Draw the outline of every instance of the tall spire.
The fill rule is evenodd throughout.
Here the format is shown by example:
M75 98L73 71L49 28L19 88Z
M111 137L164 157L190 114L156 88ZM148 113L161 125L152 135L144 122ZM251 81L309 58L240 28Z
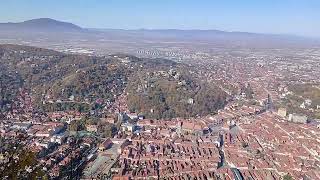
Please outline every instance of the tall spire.
M265 104L265 108L267 111L269 111L267 110L272 111L273 107L273 104L272 99L270 95L269 93Z

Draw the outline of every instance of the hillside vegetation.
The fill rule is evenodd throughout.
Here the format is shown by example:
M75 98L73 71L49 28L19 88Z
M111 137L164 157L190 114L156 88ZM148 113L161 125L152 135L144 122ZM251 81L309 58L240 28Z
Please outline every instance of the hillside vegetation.
M226 96L220 89L203 81L198 80L189 73L191 68L184 65L169 60L161 59L143 59L128 55L120 54L104 57L66 54L50 50L32 47L11 45L0 45L0 83L1 97L0 105L2 111L7 110L14 99L19 88L28 89L32 95L34 102L34 106L44 111L51 111L74 110L84 112L94 109L111 105L115 100L115 98L126 90L128 103L130 110L151 117L159 119L161 118L188 117L213 113L224 105Z
M226 99L226 94L218 88L212 85L206 84L208 83L198 81L186 72L172 71L172 69L168 71L162 71L142 72L138 73L133 77L131 78L127 89L128 96L128 106L132 112L137 112L152 118L161 119L170 119L176 117L182 117L186 118L190 117L201 116L213 113L224 106Z

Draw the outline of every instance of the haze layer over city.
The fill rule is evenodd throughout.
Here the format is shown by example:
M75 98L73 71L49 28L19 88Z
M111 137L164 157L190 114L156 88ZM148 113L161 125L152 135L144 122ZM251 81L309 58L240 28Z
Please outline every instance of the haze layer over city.
M231 0L223 1L206 0L200 1L183 0L140 1L124 0L92 1L72 0L12 0L2 2L0 8L0 179L8 180L17 179L84 179L141 180L145 179L182 180L291 180L296 179L311 180L320 179L320 24L315 20L320 18L320 2L315 0L303 1L296 0L242 1Z

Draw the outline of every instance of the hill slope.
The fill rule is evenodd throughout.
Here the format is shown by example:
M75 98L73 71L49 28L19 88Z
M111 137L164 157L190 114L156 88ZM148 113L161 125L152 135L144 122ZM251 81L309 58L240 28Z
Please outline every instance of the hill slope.
M2 96L0 100L0 109L3 111L8 110L8 106L14 101L18 92L19 88L27 89L31 92L35 103L35 107L45 111L50 111L73 110L84 112L106 107L112 104L117 96L126 92L129 109L136 112L150 117L159 119L163 118L186 117L209 114L224 106L226 96L219 88L199 81L189 73L190 67L169 60L161 59L143 59L127 55L123 55L100 57L66 54L50 50L26 46L6 45L0 45L0 88Z
M53 19L47 18L38 18L40 19L36 19L28 20L23 22L15 23L0 23L0 29L8 31L8 30L13 31L35 31L54 32L66 32L70 31L71 32L76 31L80 31L84 30L80 27L71 23L58 21Z

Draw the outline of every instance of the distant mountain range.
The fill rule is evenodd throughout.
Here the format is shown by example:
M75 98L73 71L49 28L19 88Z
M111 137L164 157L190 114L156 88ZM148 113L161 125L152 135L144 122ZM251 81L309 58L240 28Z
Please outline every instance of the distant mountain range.
M15 23L0 23L0 30L4 30L17 31L21 30L26 31L43 31L54 32L58 31L62 32L73 31L80 31L84 30L80 27L74 24L66 22L58 21L53 19L47 18L38 18L40 19L36 19L28 20L23 22Z
M63 22L48 18L39 18L17 23L0 23L0 41L2 38L4 43L19 43L27 42L28 45L39 45L39 43L33 43L41 41L40 47L44 44L50 49L50 45L59 44L62 42L71 41L76 44L81 42L84 46L90 43L94 46L99 44L100 48L102 42L113 41L113 44L109 44L105 43L104 45L110 47L109 45L116 46L115 42L123 44L123 47L128 47L128 41L132 44L139 44L143 46L146 42L163 43L172 42L197 44L195 43L210 44L210 46L237 47L247 47L251 48L262 47L270 47L274 48L279 47L310 47L319 46L320 44L319 40L289 35L265 34L242 32L214 30L198 30L162 29L139 29L135 30L113 29L102 29L84 28L68 22Z
M262 34L246 32L236 32L232 31L232 32L227 31L215 30L204 30L192 29L188 30L172 29L138 29L134 30L114 29L105 29L83 28L74 24L60 21L48 18L41 18L37 19L28 20L23 22L12 23L14 22L4 23L0 23L0 30L10 30L15 31L24 30L39 31L46 32L44 31L53 32L74 32L79 31L77 32L82 32L86 30L87 33L88 31L95 32L104 32L108 33L112 32L125 33L136 33L134 34L140 33L143 35L156 35L163 36L161 35L170 36L199 37L222 36L240 36L238 35L245 36L266 36L264 35L273 36L281 36L283 35L278 35Z

